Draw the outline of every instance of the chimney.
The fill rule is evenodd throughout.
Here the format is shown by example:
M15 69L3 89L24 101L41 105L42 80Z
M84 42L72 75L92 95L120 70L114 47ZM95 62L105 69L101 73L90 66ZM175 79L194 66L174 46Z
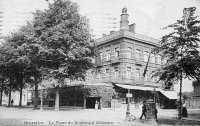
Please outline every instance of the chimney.
M122 10L121 18L120 23L120 31L124 31L129 30L129 29L128 22L129 24L128 17L129 15L127 13L127 8L124 7Z
M137 24L134 23L130 25L129 26L129 31L133 33L135 33L135 25Z

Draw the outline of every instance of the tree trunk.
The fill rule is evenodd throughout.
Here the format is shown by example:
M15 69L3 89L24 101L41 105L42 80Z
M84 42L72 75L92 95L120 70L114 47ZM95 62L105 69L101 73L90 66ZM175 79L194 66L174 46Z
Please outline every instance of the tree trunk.
M22 105L22 98L23 84L23 74L21 72L19 77L20 89L20 93L19 106L20 108Z
M19 107L23 106L22 105L22 95L23 87L23 83L21 83L20 88L20 96Z
M179 104L178 117L181 121L182 117L182 71L181 71L180 84L180 92L179 90L180 95L179 100Z
M12 92L11 87L10 85L9 94L9 98L8 103L8 107L10 107L11 99L11 90Z
M55 105L55 111L59 111L59 87L56 88L56 92Z
M37 109L38 105L38 83L36 81L35 86L35 91L34 104L34 108L32 109Z
M3 82L1 85L1 93L0 102L0 106L2 106L2 102L3 94Z

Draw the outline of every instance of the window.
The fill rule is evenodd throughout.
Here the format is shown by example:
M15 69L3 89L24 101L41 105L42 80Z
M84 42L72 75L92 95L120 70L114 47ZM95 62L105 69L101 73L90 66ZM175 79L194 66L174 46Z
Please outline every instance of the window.
M158 77L152 77L152 82L157 82L158 81Z
M110 50L107 50L106 53L106 61L110 60Z
M127 49L127 58L130 58L131 60L132 49L133 48L129 47Z
M93 71L91 71L91 75L94 76L95 72Z
M119 77L119 72L118 67L115 67L114 75L116 79L117 78Z
M157 64L161 64L161 57L162 56L158 55L156 57L156 62Z
M135 75L136 79L139 79L140 77L140 69L138 68L136 68L136 72Z
M101 79L101 70L98 70L97 77L99 79Z
M110 74L110 70L108 69L106 69L106 76L109 76Z
M148 81L148 71L147 69L145 76L145 81Z
M162 64L166 64L167 62L166 58L163 58L161 61Z
M147 51L145 51L144 54L144 61L147 62L148 62L148 55L149 55Z
M99 53L101 62L102 62L103 58L103 53L101 52Z
M115 49L115 57L119 57L119 47L118 47L116 48Z
M140 57L140 50L138 49L136 49L136 58L139 59Z
M131 78L131 67L127 67L127 78Z
M155 63L155 54L151 54L151 63Z

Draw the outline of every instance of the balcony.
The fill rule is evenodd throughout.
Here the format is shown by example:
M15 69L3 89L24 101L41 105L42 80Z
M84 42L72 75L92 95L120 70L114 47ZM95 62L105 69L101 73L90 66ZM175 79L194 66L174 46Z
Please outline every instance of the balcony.
M97 67L102 67L103 65L103 63L101 62L96 62L95 65Z
M120 61L119 57L114 57L111 59L111 63L113 64L117 63L120 63Z

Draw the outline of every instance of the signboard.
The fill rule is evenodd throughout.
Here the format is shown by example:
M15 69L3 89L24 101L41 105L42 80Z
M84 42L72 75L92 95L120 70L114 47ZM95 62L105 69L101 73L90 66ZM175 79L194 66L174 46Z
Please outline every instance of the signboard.
M132 94L130 93L126 93L126 97L128 98L132 97Z

